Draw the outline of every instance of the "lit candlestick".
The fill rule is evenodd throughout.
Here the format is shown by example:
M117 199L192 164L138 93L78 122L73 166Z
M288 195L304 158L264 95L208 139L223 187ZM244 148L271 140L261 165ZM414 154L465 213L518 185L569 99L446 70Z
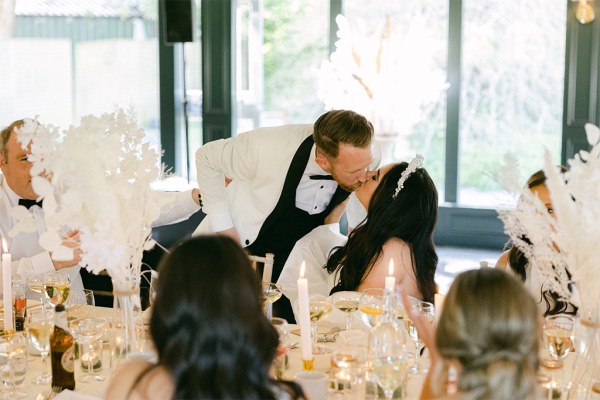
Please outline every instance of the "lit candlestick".
M310 323L309 302L309 298L307 280L304 276L305 268L305 263L303 260L300 270L300 275L297 281L299 315L299 321L301 337L301 348L303 361L305 370L311 370L313 359Z
M2 267L3 289L4 317L4 332L14 330L14 322L12 302L12 279L11 258L11 254L8 253L7 246L5 239L3 237L2 242L3 255L2 253Z
M389 266L389 273L387 277L385 279L385 288L387 292L387 290L394 291L395 289L395 283L394 268L394 264L393 259L390 259Z

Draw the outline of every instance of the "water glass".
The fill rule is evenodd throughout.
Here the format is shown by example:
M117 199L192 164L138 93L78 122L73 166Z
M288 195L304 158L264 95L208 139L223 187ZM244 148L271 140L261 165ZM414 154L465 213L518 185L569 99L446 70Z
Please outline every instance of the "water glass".
M3 386L9 389L5 392L3 391L0 399L8 399L23 398L27 397L27 393L16 389L24 383L27 370L27 336L22 332L15 333L7 333L0 336L0 380Z
M270 321L277 331L279 336L279 342L276 357L273 363L276 379L280 380L283 379L284 374L287 369L288 365L289 337L289 326L287 321L283 318L273 317Z
M85 383L93 381L101 381L105 379L104 375L94 373L95 370L99 370L101 366L102 355L101 346L101 340L105 332L107 320L99 318L86 318L71 321L70 328L79 345L80 351L80 356L81 364L87 368L83 369L84 372L77 380Z

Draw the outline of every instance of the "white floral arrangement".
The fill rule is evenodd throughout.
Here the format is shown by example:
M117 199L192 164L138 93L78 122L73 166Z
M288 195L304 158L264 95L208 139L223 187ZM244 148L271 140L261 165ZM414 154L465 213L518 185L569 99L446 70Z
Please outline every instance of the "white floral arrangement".
M151 182L161 179L163 172L158 149L146 139L143 130L138 127L133 111L117 109L115 113L82 117L80 126L72 126L62 132L55 128L47 129L30 119L17 133L25 148L31 141L31 152L29 159L33 165L31 171L33 188L42 200L47 231L40 238L40 245L52 254L54 259L69 259L73 257L72 250L62 245L62 238L69 230L78 230L80 235L80 247L82 251L82 265L95 275L106 268L116 287L120 286L132 288L139 283L142 253L154 245L151 235L151 223L158 218L162 204L160 199L151 188ZM21 220L16 230L31 228L30 214L20 207L16 207L15 214Z
M325 109L349 109L366 116L373 124L377 134L406 133L418 121L422 118L422 106L435 104L447 86L444 71L434 65L436 46L429 38L426 22L418 18L414 18L406 35L400 35L398 27L393 27L388 16L372 35L363 33L358 23L351 23L342 15L337 15L336 20L338 26L336 48L328 60L324 61L321 66L318 89L318 98L325 103Z
M516 180L518 164L510 160L505 163L502 183L519 197L515 209L497 211L512 242L525 254L532 268L537 268L549 289L555 292L564 299L589 311L597 312L600 299L600 223L600 128L591 124L586 124L585 128L588 142L591 147L590 152L583 150L568 160L568 171L561 174L549 152L545 151L545 160L544 171L547 178L546 183L550 193L555 219L550 215L543 204L529 189L517 186ZM574 282L577 289L573 291L569 288ZM598 315L585 317L599 318Z

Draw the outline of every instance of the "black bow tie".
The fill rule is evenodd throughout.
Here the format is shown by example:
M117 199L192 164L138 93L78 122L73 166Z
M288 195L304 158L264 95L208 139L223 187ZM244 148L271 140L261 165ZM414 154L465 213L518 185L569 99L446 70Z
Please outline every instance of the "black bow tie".
M39 201L26 199L19 199L18 204L18 205L25 206L28 210L31 206L36 205L42 207L43 200Z
M308 177L312 180L334 180L334 178L330 175L313 175Z

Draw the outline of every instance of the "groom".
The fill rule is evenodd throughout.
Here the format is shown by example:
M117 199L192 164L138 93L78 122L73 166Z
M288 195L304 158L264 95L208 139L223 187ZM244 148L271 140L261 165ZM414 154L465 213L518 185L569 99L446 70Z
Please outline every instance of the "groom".
M372 161L371 146L373 135L373 126L366 118L352 111L344 110L333 110L324 114L313 124L261 128L227 139L209 142L196 151L197 178L202 197L203 211L208 215L196 230L195 234L214 232L232 237L253 254L261 256L268 252L276 254L271 282L276 282L288 256L296 241L316 227L323 224L326 216L352 192L366 181L368 168ZM288 300L283 297L273 305L274 314L294 321ZM224 185L225 179L232 180L229 185Z

